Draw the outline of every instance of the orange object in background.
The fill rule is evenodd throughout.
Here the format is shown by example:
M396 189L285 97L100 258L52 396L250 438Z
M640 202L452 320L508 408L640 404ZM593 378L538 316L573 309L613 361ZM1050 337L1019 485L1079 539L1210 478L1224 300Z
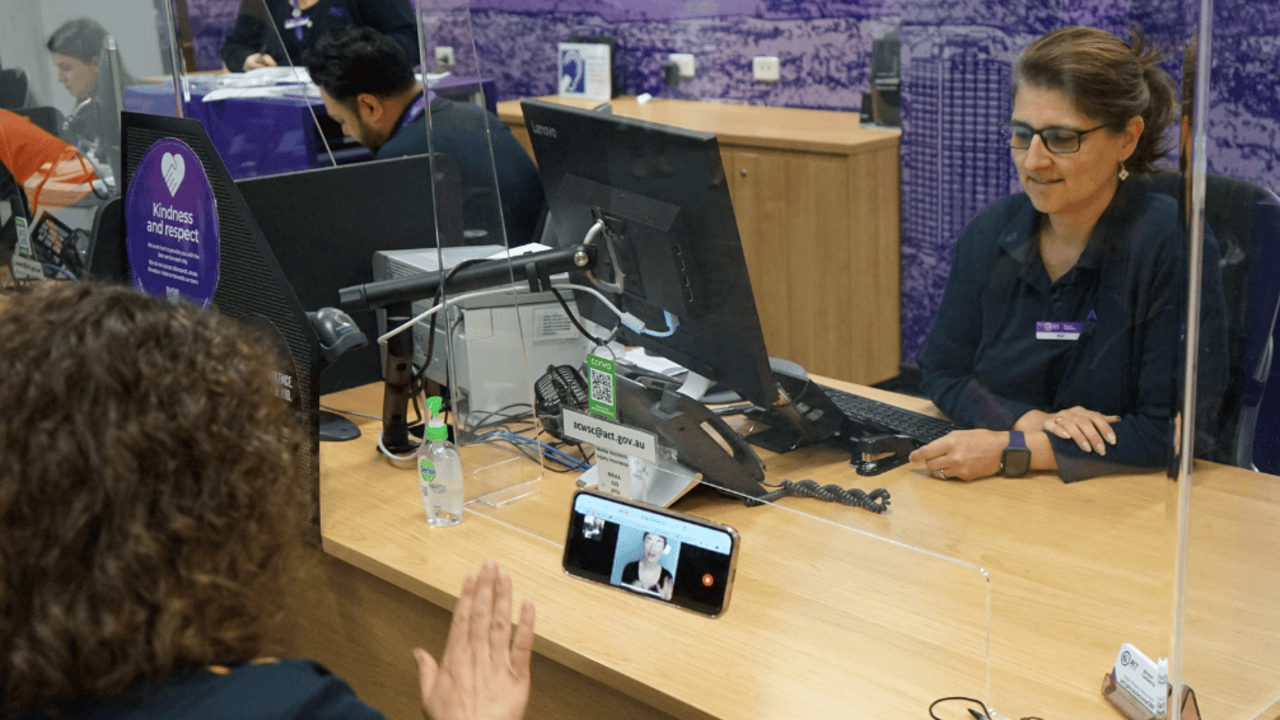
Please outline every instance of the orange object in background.
M98 177L91 164L83 158L76 148L35 125L24 116L0 108L0 161L24 188L32 216L41 205L64 207L73 206L92 191L92 184Z

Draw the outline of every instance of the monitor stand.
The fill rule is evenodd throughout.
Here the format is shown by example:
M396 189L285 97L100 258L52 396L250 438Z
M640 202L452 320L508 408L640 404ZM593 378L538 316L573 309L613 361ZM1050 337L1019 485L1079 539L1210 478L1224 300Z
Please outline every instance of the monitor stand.
M319 413L319 440L324 441L349 441L360 437L361 433L357 426L350 420L336 413L322 409Z

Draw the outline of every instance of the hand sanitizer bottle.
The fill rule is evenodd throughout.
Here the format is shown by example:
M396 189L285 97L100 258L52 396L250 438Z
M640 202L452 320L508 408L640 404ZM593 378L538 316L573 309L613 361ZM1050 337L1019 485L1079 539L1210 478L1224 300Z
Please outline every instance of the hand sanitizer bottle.
M456 446L448 441L446 425L440 415L441 397L433 396L427 400L428 416L425 440L418 453L418 466L420 489L428 522L433 526L441 527L455 525L461 522L464 497L463 476L460 455Z

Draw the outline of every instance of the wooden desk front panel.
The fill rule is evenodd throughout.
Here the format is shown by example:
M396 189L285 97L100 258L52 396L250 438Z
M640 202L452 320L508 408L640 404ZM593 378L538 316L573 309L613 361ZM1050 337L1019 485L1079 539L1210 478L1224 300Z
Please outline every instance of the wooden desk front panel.
M868 385L897 375L901 358L898 134L860 128L854 115L821 111L661 100L641 107L629 99L615 101L615 113L717 134L766 343L771 355L798 362L812 373ZM499 113L532 157L534 153L517 102L499 103Z

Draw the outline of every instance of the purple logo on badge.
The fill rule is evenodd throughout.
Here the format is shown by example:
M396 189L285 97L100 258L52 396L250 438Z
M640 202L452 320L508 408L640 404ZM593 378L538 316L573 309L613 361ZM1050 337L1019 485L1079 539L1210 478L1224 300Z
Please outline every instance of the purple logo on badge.
M219 261L218 223L216 201L203 167L189 146L177 139L164 139L154 144L141 161L130 185L124 208L127 232L127 249L134 287L144 292L176 302L181 297L204 309L210 307L218 283Z

